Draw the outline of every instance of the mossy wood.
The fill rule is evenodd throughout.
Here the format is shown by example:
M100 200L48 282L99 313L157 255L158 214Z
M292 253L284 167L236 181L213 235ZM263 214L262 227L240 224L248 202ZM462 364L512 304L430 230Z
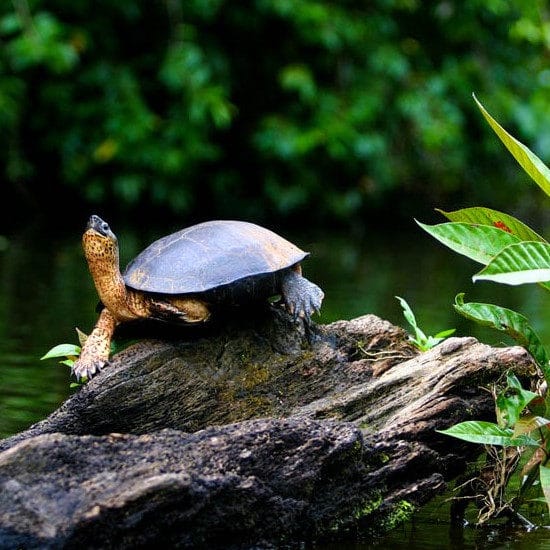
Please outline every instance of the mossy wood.
M444 489L481 448L435 432L467 419L493 419L493 399L485 389L511 368L520 376L534 372L532 359L521 347L493 348L470 338L451 338L421 355L409 344L405 331L371 315L318 327L313 340L282 311L273 308L256 316L234 315L207 333L178 335L173 339L141 341L116 355L110 365L45 420L0 444L0 547L50 548L83 546L133 548L153 543L183 547L248 547L329 538L354 537L389 529Z

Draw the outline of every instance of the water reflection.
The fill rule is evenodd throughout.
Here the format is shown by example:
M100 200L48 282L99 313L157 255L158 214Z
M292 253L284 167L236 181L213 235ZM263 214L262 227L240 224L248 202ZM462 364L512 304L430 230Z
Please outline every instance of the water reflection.
M550 531L543 527L527 532L525 528L503 525L483 527L455 525L449 523L449 495L441 497L437 498L414 515L412 520L397 528L384 538L354 543L319 545L316 550L382 550L388 548L399 550L442 550L447 549L457 550L502 549L507 548L531 550L550 550Z

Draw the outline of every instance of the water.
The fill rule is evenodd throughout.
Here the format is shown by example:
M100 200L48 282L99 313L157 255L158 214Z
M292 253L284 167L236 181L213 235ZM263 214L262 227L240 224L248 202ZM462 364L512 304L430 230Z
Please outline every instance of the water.
M320 546L317 550L384 550L388 548L395 550L501 550L505 549L516 550L550 550L550 529L543 527L527 531L522 527L513 527L501 525L479 528L472 525L463 526L450 524L448 520L449 514L449 502L447 497L439 497L415 514L412 520L398 527L382 539L351 543L338 543Z
M488 283L471 283L471 276L480 266L453 253L430 238L411 221L411 225L391 234L368 232L360 238L346 234L299 233L292 240L313 254L304 264L304 273L325 290L326 296L319 322L326 323L339 319L348 319L367 313L373 313L398 325L407 326L395 296L399 295L407 300L415 312L420 325L429 335L447 328L457 328L457 335L473 335L485 342L496 345L511 343L499 333L479 327L456 314L451 306L457 292L466 292L466 300L493 302L525 313L550 350L550 327L544 318L548 296L536 286L506 287ZM54 360L40 361L40 357L54 345L66 342L77 343L75 326L89 332L96 319L95 306L98 300L81 251L79 230L70 231L59 229L50 234L42 225L0 238L0 438L25 429L57 408L71 393L68 368L60 365ZM550 548L550 535L542 528L527 534L524 530L508 531L451 528L446 510L432 504L383 541L346 546L360 550L373 547L418 548ZM122 229L118 234L121 245L121 259L124 264L154 238L161 236L150 227L148 235Z

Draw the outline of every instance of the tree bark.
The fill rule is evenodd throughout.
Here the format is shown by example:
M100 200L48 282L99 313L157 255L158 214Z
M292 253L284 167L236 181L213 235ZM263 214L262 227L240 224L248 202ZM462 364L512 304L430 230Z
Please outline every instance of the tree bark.
M520 347L493 348L470 338L450 338L428 352L420 353L411 346L404 331L372 315L316 327L310 335L277 308L261 315L238 315L200 333L178 333L172 339L140 341L117 354L110 365L45 420L0 444L0 547L53 548L77 546L131 548L155 542L181 547L247 547L378 533L393 527L446 487L482 449L436 432L467 419L494 419L494 402L485 388L496 383L509 368L521 377L533 376L537 370L529 354Z

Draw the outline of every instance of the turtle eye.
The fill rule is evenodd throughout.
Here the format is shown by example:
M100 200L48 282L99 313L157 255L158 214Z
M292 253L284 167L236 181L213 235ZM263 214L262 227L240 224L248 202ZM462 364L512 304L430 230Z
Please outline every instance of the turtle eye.
M101 226L101 228L104 233L108 233L110 230L109 225L105 222L103 222Z

